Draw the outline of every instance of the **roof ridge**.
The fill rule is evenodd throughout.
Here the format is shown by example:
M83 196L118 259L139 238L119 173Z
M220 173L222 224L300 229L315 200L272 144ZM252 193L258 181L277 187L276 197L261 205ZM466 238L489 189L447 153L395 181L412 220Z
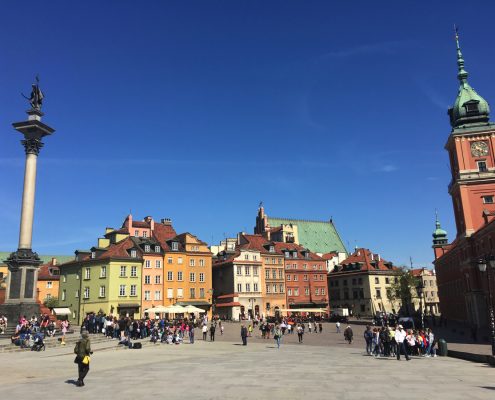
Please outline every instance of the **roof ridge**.
M274 217L268 216L268 220L273 219L275 219L289 221L310 222L313 223L324 223L328 224L333 225L333 221L328 220L316 220L302 219L290 218L286 218Z

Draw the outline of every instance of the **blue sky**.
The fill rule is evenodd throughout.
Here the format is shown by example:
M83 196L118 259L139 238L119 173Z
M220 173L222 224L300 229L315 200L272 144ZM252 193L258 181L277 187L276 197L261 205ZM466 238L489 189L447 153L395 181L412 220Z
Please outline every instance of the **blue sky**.
M429 265L433 257L431 242L436 207L451 240L456 236L451 201L447 191L449 171L447 154L443 148L450 131L447 109L457 96L456 63L453 24L458 23L470 84L490 102L495 99L494 64L493 2L478 2L476 7L465 7L465 1L436 2L404 1L369 2L289 1L203 1L137 2L133 1L39 2L22 1L3 5L0 20L0 223L0 250L9 251L17 247L24 152L10 123L24 119L27 105L20 92L28 93L35 74L39 72L46 97L44 121L57 130L46 139L39 160L33 248L40 253L72 254L75 248L90 248L106 226L119 226L130 209L135 217L172 218L177 231L191 231L210 244L239 231L252 231L259 201L263 201L270 216L334 221L347 247L365 246L398 264L408 263L411 256L416 265Z

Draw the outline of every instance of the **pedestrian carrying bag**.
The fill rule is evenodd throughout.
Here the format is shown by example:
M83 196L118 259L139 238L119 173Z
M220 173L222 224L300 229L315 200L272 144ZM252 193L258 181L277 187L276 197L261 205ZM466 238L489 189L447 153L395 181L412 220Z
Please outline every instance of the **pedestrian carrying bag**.
M82 361L82 364L89 365L90 361L90 357L87 355L85 356L84 357Z

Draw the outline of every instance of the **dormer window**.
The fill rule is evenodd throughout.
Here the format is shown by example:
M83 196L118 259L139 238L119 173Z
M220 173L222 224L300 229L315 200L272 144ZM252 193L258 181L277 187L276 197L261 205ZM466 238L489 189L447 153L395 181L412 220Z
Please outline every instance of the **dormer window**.
M156 253L160 253L160 246L155 246L155 251Z
M293 258L298 258L298 254L296 250L294 253L293 251Z
M96 252L92 251L91 254L91 258L94 259L96 258Z
M285 252L285 258L290 258L290 254L289 251L285 251L284 254Z
M178 251L178 242L172 242L172 250L174 251Z
M145 252L150 252L150 245L145 245Z
M477 102L472 102L464 104L467 113L476 113L479 111L478 104Z
M134 258L138 257L137 256L137 254L136 250L132 249L130 253L131 253L131 257Z
M275 252L275 248L272 244L269 248L269 252L271 253Z

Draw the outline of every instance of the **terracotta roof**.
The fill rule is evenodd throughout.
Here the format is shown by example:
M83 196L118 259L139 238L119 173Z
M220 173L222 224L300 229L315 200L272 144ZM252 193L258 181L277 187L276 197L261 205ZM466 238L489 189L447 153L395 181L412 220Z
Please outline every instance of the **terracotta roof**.
M326 260L329 260L337 256L339 254L336 252L328 252L330 253L323 254L321 257Z
M142 255L139 249L130 237L128 237L116 243L109 246L108 250L105 251L95 258L98 259L111 258L131 258L127 250L136 247L139 255Z
M432 271L425 268L421 268L417 269L414 269L410 270L411 274L416 277L420 277L422 275L427 275L431 276L433 275Z
M350 256L340 263L332 273L358 270L365 271L396 271L399 269L393 266L391 263L383 259L378 255L372 253L369 249L361 248L357 248ZM358 266L358 268L349 268L354 266ZM390 264L390 268L386 266Z
M150 224L148 222L144 221L134 221L133 219L132 226L134 228L150 228Z
M39 268L38 273L38 280L53 280L55 281L60 279L59 271L59 267L55 265L54 265L50 262L51 263L44 264ZM57 273L56 275L52 274L51 271L56 271Z
M230 294L222 295L215 297L218 299L228 298L232 298L238 296L238 293L234 293Z
M164 249L169 250L169 248L166 242L171 239L177 236L177 234L173 227L170 225L166 225L159 223L155 223L153 232L152 234L155 239L161 244Z
M241 234L241 245L238 245L237 248L242 249L257 250L264 254L270 254L283 255L286 250L292 251L296 250L298 253L298 258L319 261L324 260L316 254L309 251L309 258L306 258L304 254L307 249L300 245L294 243L290 243L269 241L261 235L257 234L250 235L246 234ZM273 245L275 249L275 253L269 253L269 245Z

